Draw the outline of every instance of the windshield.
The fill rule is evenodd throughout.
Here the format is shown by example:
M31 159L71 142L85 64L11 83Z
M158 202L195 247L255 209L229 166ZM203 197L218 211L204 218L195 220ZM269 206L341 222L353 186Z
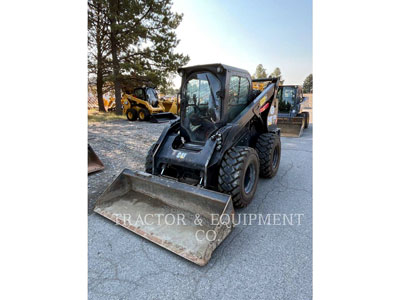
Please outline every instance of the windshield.
M279 110L283 112L288 112L292 109L291 108L295 103L297 89L294 87L283 87L279 90L278 94L279 104Z
M148 101L153 107L157 107L158 103L158 97L157 93L154 89L150 88L147 88L146 91Z
M206 140L217 127L216 124L220 119L220 98L216 95L221 89L220 81L211 72L204 72L202 73L197 73L191 76L190 76L183 89L183 97L181 101L182 108L181 113L182 125L192 142L202 142Z

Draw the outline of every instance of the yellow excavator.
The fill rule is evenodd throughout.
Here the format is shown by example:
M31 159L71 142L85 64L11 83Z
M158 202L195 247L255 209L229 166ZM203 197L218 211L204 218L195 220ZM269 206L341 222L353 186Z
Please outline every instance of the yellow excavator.
M135 121L139 118L139 121L149 121L155 123L164 122L176 119L177 117L173 112L177 113L177 103L172 103L166 102L165 104L169 106L170 111L166 110L164 104L158 98L157 92L154 88L148 87L140 87L133 89L133 91L124 91L123 96L121 100L123 107L123 112L127 117L128 121Z

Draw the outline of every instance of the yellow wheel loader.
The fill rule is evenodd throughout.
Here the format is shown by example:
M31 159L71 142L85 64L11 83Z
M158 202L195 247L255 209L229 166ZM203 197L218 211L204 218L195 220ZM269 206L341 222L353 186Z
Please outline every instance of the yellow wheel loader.
M158 140L150 147L145 162L145 172L125 169L97 200L94 211L133 232L199 265L203 266L209 261L214 250L230 233L233 227L234 208L240 209L250 204L256 191L259 177L272 178L278 173L281 154L280 131L275 122L278 113L276 97L280 78L263 79L268 83L262 91L253 90L251 76L247 71L221 64L213 64L181 68L179 72L182 78L180 118L167 125Z
M123 96L121 100L123 107L123 113L126 114L128 121L135 121L139 118L139 121L149 121L155 123L162 122L166 122L178 118L173 114L169 112L165 112L165 109L161 102L158 99L157 91L153 88L147 87L141 87L139 88L135 88L132 93L124 92Z

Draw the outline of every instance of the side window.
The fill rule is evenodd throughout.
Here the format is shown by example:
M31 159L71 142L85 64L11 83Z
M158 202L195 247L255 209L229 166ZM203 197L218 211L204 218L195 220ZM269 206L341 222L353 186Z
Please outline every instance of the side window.
M144 100L144 98L143 89L136 89L134 92L135 97L139 98L140 99Z
M238 99L239 104L247 104L249 92L249 82L246 78L242 77L240 78L239 91L239 101Z
M238 76L231 76L229 86L228 114L228 122L232 121L247 105L248 101L248 97L250 88L250 84L247 78Z
M239 77L237 76L233 76L230 78L229 91L229 105L233 105L238 104L239 94Z

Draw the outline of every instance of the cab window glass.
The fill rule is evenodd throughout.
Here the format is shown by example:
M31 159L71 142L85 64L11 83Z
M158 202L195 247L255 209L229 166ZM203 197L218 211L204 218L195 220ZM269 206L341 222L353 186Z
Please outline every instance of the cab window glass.
M144 99L144 94L142 89L136 89L134 92L135 97L136 97L140 99Z
M231 76L229 86L228 114L228 122L232 121L247 105L250 86L250 84L247 78L238 76Z
M220 106L221 108L220 98L216 95L221 89L220 80L210 72L203 72L195 74L188 80L183 89L184 97L183 105L181 108L181 116L184 127L191 141L198 142L204 142L212 132L218 127L214 124L220 120Z

